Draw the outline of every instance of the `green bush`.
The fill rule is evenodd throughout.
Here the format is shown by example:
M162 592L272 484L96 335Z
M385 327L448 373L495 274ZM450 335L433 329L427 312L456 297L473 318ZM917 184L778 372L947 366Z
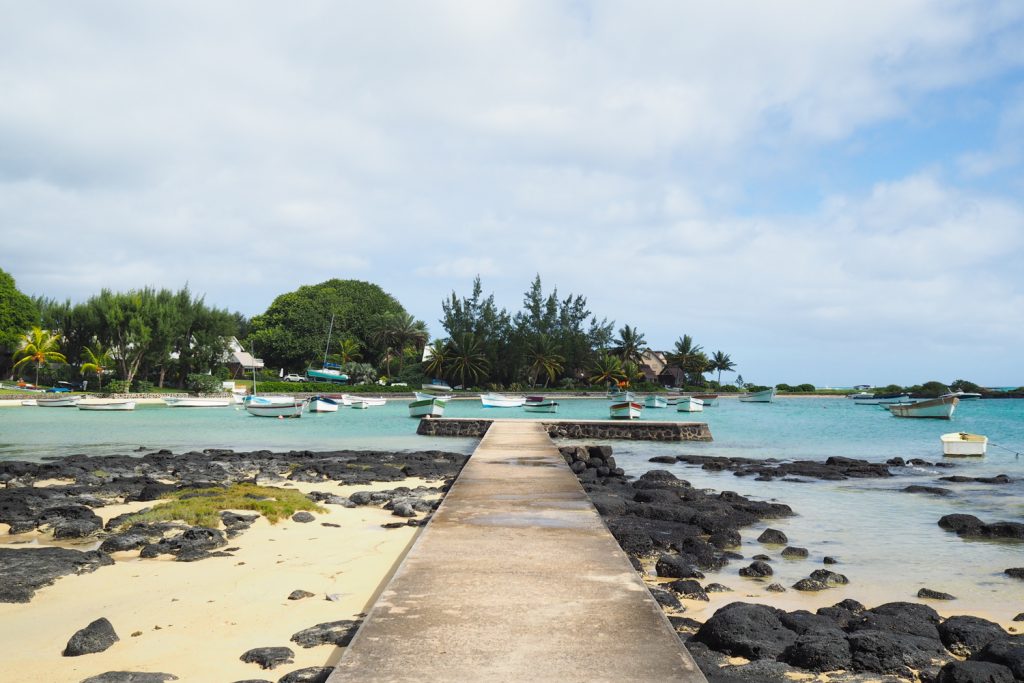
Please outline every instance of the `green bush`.
M217 376L203 374L189 374L187 378L187 387L191 393L204 394L219 393L223 391L221 381Z
M150 381L146 380L136 380L134 386L134 391L138 393L151 393L154 388L154 383Z
M129 392L130 388L130 383L125 380L109 380L104 387L104 392L110 394L124 394Z

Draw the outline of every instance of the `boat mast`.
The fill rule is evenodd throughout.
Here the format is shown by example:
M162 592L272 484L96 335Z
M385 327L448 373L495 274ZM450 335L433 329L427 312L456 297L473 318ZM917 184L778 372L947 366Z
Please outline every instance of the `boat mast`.
M325 346L325 350L323 363L323 367L327 367L327 361L330 341L333 328L333 323L335 317L333 313L332 313L327 340L327 342Z

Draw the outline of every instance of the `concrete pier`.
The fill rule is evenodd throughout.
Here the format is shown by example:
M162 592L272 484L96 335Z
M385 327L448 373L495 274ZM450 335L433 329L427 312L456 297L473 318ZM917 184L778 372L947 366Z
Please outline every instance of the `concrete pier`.
M590 500L539 422L522 420L493 423L445 499L380 596L328 682L355 681L680 681L706 683L658 606L599 517Z

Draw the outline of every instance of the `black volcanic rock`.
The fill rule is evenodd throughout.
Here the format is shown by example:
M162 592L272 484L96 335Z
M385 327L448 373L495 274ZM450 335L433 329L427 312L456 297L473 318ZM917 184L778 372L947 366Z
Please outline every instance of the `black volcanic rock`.
M248 650L240 656L240 660L246 663L256 663L263 669L273 669L280 665L294 662L294 651L286 647L262 647Z
M749 659L775 659L788 647L796 641L797 634L784 626L779 618L781 611L767 606L742 603L730 603L717 611L698 631L691 639L720 652Z
M117 635L111 623L105 618L101 618L92 622L75 633L69 640L61 656L72 657L103 652L120 639Z
M956 661L946 664L940 671L934 683L1014 683L1015 679L1010 669L999 664L976 661Z
M107 553L99 551L89 551L85 552L57 547L28 547L26 548L0 548L0 575L3 579L0 583L0 602L29 602L39 588L53 584L60 577L70 574L79 574L91 572L102 566L110 565L114 562Z
M975 616L953 616L939 624L938 629L941 641L949 651L960 657L968 658L979 652L990 643L1007 638L1009 634L996 623Z

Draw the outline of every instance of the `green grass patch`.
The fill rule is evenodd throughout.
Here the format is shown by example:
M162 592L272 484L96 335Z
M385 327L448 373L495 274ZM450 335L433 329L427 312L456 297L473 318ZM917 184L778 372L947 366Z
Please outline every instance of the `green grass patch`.
M256 512L266 517L272 525L298 511L325 512L325 510L299 491L246 484L233 484L226 488L185 489L165 495L167 502L160 503L149 511L132 515L122 524L122 529L136 522L182 521L190 525L217 528L220 524L220 512L226 510L244 510Z

